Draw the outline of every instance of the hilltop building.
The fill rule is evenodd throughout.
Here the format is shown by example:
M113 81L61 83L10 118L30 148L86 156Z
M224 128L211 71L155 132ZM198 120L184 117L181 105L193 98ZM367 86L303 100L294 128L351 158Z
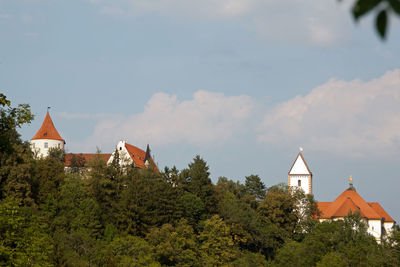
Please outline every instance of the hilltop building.
M117 154L118 152L121 166L134 164L135 167L142 168L152 166L158 171L157 167L153 160L150 153L150 148L148 144L146 151L145 151L135 146L129 144L124 141L120 141L117 145L115 151L112 153L104 153L100 154L90 153L69 153L65 154L65 158L64 165L67 170L70 166L71 167L74 157L80 157L83 161L83 167L87 167L90 160L97 156L109 164L113 161L116 152ZM56 129L50 116L49 112L47 112L46 116L39 130L31 140L31 147L37 157L47 157L50 148L56 148L64 150L66 142L60 135Z
M120 166L125 166L129 165L134 164L135 167L140 168L150 167L150 164L156 168L156 166L150 154L150 148L147 144L146 152L140 149L135 146L129 144L124 141L120 141L117 145L116 149L110 156L107 162L109 165L113 160L118 152L119 162Z
M316 202L321 213L318 218L320 221L341 220L350 213L359 213L364 220L368 227L368 232L379 242L384 238L391 233L391 230L395 222L388 214L378 202L366 202L356 191L352 183L352 179L350 176L350 187L347 189L332 202ZM289 187L300 188L307 194L312 194L312 174L302 154L302 149L297 156L289 171L288 183Z
M395 222L388 214L378 202L366 202L356 191L351 182L349 187L332 202L318 202L318 207L322 214L319 217L320 221L333 220L342 219L350 213L348 212L354 213L358 212L368 226L368 233L375 237L375 239L379 242L390 234L393 226Z

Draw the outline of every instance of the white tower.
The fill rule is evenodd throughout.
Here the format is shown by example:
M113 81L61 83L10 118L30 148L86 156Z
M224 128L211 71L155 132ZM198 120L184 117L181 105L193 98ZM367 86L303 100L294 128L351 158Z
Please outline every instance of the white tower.
M312 174L302 154L302 148L300 148L300 151L297 156L293 164L288 173L288 186L291 187L295 187L300 188L307 194L312 194Z
M49 112L47 112L46 116L43 122L41 127L34 137L31 140L31 148L34 153L39 157L47 157L49 148L55 148L64 149L65 142L63 138L59 134L55 127L49 114Z

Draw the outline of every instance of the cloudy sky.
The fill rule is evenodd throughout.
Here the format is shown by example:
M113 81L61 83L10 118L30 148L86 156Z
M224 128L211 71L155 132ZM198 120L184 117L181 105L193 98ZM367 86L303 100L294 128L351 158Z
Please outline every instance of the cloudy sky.
M318 201L332 201L348 187L348 176L353 175L355 187L365 200L380 203L396 220L400 220L399 197L400 177L400 26L398 18L391 20L388 39L383 42L377 36L373 27L373 17L369 16L355 24L349 12L354 1L318 0L153 0L24 0L14 1L0 0L0 89L14 104L29 103L36 117L33 123L21 129L22 138L29 140L41 126L48 105L58 131L66 139L68 152L94 152L98 146L103 152L111 152L120 139L144 149L148 142L160 167L175 165L182 170L197 153L208 162L214 183L221 176L243 181L246 175L259 174L267 187L287 180L287 173L298 152L300 146L304 148L304 156L314 174L313 193Z

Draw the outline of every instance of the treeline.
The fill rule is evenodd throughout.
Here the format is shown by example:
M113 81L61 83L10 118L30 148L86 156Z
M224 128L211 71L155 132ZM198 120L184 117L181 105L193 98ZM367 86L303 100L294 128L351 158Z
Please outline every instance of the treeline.
M153 168L137 169L132 166L122 169L116 161L108 166L99 156L89 163L89 168L85 170L78 164L65 173L63 162L63 151L53 149L47 158L34 159L28 143L21 140L16 129L34 119L27 105L12 108L5 96L0 94L1 116L0 128L0 266L7 266L400 266L400 236L396 230L393 237L379 244L366 231L366 227L357 215L350 216L343 221L319 223L314 217L318 212L313 196L306 196L301 192L289 192L287 186L281 184L267 188L256 174L247 176L244 183L236 182L221 176L216 184L212 183L207 163L197 155L186 169L167 168L162 172L154 172Z

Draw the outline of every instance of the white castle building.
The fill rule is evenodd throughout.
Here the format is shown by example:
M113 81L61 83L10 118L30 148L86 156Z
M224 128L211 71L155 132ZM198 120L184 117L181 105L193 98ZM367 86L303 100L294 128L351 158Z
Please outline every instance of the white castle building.
M157 172L158 170L156 164L155 164L151 155L149 145L145 151L135 146L129 144L124 141L120 141L117 145L115 151L112 153L104 153L100 154L90 153L69 153L65 154L65 160L64 165L66 169L70 167L74 157L80 157L83 161L85 166L81 167L88 167L88 162L96 156L108 163L112 162L115 156L115 153L119 153L120 165L133 165L138 168L142 168L152 166ZM31 148L36 157L48 157L49 149L54 148L65 150L65 141L58 132L54 125L49 113L48 111L39 130L31 140Z

